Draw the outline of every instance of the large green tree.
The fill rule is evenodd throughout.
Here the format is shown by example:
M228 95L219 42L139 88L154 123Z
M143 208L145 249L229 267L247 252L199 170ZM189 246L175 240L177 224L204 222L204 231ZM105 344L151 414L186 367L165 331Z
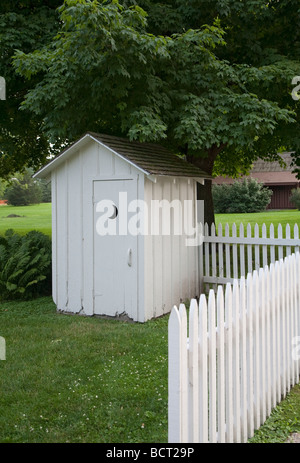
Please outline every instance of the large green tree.
M92 130L127 136L131 139L163 143L209 173L214 172L231 175L246 171L257 157L273 159L281 148L294 150L296 160L300 151L299 122L299 103L291 98L292 78L300 73L299 28L299 2L294 0L268 1L258 0L182 1L127 0L119 1L66 0L59 10L59 27L55 36L28 54L24 48L15 53L14 66L19 75L28 82L29 90L23 100L22 109L38 121L43 135L53 143L71 141L87 130ZM206 210L209 223L213 220L212 204ZM205 190L208 206L211 197L209 181Z
M47 44L56 33L59 27L59 16L56 10L62 0L11 0L0 2L0 75L6 79L7 95L6 101L0 101L0 177L7 177L16 171L22 169L26 164L35 167L39 166L44 161L49 153L49 146L48 135L44 132L42 118L38 118L30 110L20 111L20 106L30 89L39 83L39 77L30 81L15 73L12 58L17 48L25 53L29 53Z

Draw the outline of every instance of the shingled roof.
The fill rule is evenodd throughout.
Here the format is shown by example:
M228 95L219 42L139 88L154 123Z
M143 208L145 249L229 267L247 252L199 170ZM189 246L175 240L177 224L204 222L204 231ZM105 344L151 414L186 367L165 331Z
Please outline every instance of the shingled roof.
M65 158L66 154L81 141L88 137L98 142L103 145L141 170L147 175L160 176L189 177L202 178L211 178L211 176L197 167L169 151L161 145L150 143L142 143L135 141L131 141L125 138L118 137L90 132L88 132L76 142L65 149L62 153L41 169L34 175L37 177L43 177L56 167L63 158Z
M291 172L293 171L292 162L292 153L290 152L282 152L284 153L280 153L280 156L285 163L287 165L282 167L278 161L267 161L260 159L254 162L251 171L252 173L265 172Z

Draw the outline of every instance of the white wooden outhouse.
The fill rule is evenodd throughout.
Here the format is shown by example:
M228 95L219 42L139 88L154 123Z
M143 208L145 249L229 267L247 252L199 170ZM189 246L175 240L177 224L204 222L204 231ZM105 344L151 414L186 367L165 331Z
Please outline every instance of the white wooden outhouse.
M51 178L52 190L53 299L59 311L91 315L119 316L125 314L132 320L142 322L169 312L173 305L199 295L198 248L193 243L193 232L199 219L197 215L196 185L210 176L156 144L131 142L126 139L92 133L87 133L36 173L36 178Z

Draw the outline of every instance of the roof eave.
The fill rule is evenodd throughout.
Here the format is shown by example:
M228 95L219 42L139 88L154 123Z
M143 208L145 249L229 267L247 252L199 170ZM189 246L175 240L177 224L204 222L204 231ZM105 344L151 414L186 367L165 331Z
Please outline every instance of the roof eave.
M33 175L33 178L38 178L40 179L48 177L54 169L67 160L77 150L82 148L85 144L91 140L95 141L97 143L127 162L147 176L151 175L151 173L143 169L114 150L100 141L91 134L87 133L81 138L63 151L63 152L48 163L39 170Z

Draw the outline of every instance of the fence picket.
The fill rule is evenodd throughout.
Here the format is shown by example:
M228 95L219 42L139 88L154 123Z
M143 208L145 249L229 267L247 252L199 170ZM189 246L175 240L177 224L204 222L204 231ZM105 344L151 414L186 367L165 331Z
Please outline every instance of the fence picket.
M219 285L217 293L217 332L218 336L217 349L217 364L218 368L217 372L218 388L218 443L225 443L225 431L226 427L225 414L225 337L224 326L225 322L224 317L224 300L223 287Z
M188 442L188 361L187 338L187 316L186 309L184 304L180 304L179 309L179 314L181 322L181 389L182 393L181 408L181 442Z
M230 252L230 246L229 244L225 244L225 248L226 264L226 277L230 279L231 277L231 271ZM229 228L229 224L227 223L225 227L225 236L228 240L230 235Z
M282 367L281 365L282 377L282 396L285 397L286 395L287 382L286 369L286 334L285 336L286 328L286 298L285 294L287 294L286 277L285 273L284 262L282 258L280 261L280 270L281 292L281 334L282 354L281 359Z
M297 224L295 224L294 227L294 240L299 242L299 228ZM295 255L298 251L299 253L299 245L296 245L294 249L294 250Z
M276 302L276 329L275 344L274 349L276 349L276 386L277 384L276 393L276 402L279 402L281 397L281 380L282 382L281 373L281 362L282 340L280 335L281 329L281 302L280 295L281 289L280 268L279 263L277 260L275 263L275 288L274 295Z
M246 333L246 291L245 278L241 276L240 285L240 340L241 344L240 371L241 393L241 436L242 442L246 442L248 437L247 422L247 356Z
M199 389L198 374L198 306L196 301L194 298L190 304L189 329L189 351L188 349L189 359L188 364L189 378L188 382L189 388L188 399L189 397L189 438L188 442L197 443L199 432L198 426L199 426L199 406L198 402L199 400L198 391Z
M291 255L290 258L290 270L291 282L291 340L295 339L297 333L296 332L296 327L295 323L296 321L295 317L296 307L295 293L296 285L297 284L295 280L296 269L295 260L295 255ZM291 383L293 387L297 381L296 376L296 363L293 359L292 355L292 351L290 355L291 356L292 370L292 381Z
M181 402L182 398L181 377L181 353L182 349L181 340L181 321L177 307L174 307L169 318L168 329L168 369L169 373L168 394L168 439L170 443L181 442Z
M247 359L247 389L248 423L247 422L248 430L248 438L252 437L254 433L254 394L253 387L254 389L253 354L253 300L254 302L253 293L253 279L252 274L248 274L246 287L247 291L246 320L247 329L246 333L247 345L246 349Z
M233 288L232 302L233 320L233 374L234 378L233 382L234 398L233 402L234 416L235 417L234 424L234 440L239 443L241 439L241 427L240 416L241 412L240 395L240 320L239 305L240 298L238 281L234 279Z
M265 267L268 263L267 249L267 245L263 245L262 247L263 255L263 267ZM265 224L263 224L262 227L262 238L267 238L267 229Z
M300 286L298 283L296 290L296 311L295 315L296 337L296 341L299 346L300 336L300 314L298 308L300 301ZM296 365L296 377L299 378L300 374L300 359L299 350L296 351L298 352L294 352L294 357L298 356L298 361L296 357L295 359ZM300 277L300 259L295 258L296 262L295 265L296 269L295 274L295 281L299 283ZM295 349L295 344L294 347Z
M224 272L223 253L223 243L219 242L218 247L218 252L219 270L219 277L222 278L224 277ZM219 223L218 228L218 238L223 237L223 228L221 223Z
M282 231L282 225L280 224L278 224L277 235L278 239L281 240L283 236ZM283 259L283 247L284 246L280 245L278 247L278 260Z
M212 277L215 278L216 278L217 274L217 265L216 246L216 242L212 242L211 245L211 249L212 267ZM213 238L216 237L216 233L215 226L213 223L211 226L211 235ZM215 287L216 289L216 284Z
M286 226L286 239L290 239L291 235L290 225L288 223ZM292 255L291 254L291 246L287 246L286 249L286 256Z
M206 237L210 236L209 235L209 230L207 222L204 227L204 238L205 256L205 271L207 276L210 276L210 259L209 244L210 243L206 242Z
M260 284L258 272L255 270L253 273L253 296L254 318L254 331L255 333L253 341L254 345L254 378L253 382L254 394L254 425L255 429L258 429L261 423L261 395L261 382L260 363L261 359L260 340L260 299Z
M260 249L258 244L255 244L255 268L257 271L260 267ZM255 224L254 231L254 236L257 241L259 238L259 228L258 224Z
M285 271L286 277L286 362L287 384L287 392L290 392L290 379L291 375L290 368L290 347L288 343L289 342L290 330L290 321L291 317L290 315L291 307L290 280L291 277L290 272L290 268L289 261L288 257L285 257L284 262L285 262L286 272Z
M276 245L272 244L270 246L270 259L271 263L275 263L276 259L275 254L275 246ZM269 232L270 241L273 242L275 237L274 232L274 226L271 222Z
M265 309L263 309L265 313L265 343L266 355L265 359L266 373L266 412L268 417L271 412L271 354L270 331L270 276L269 269L267 266L264 268L265 282Z
M199 443L204 443L208 442L208 338L207 315L207 301L205 295L202 294L200 297L199 306L199 363L200 367L199 376L199 419L200 417L199 426Z
M237 244L235 243L235 239L237 236L237 228L235 223L233 224L232 225L232 233L233 243L232 247L233 265L233 276L234 278L238 278L238 261L237 248Z
M188 320L185 305L180 303L179 310L174 305L169 319L168 334L169 338L168 355L169 380L168 389L168 430L170 443L246 442L267 418L275 406L299 380L300 360L293 349L300 336L300 256L298 252L247 275L226 284L225 292L222 285L218 285L217 294L211 289L207 298L203 293L200 297L199 306L195 298L191 301Z
M266 337L265 314L264 308L265 306L265 277L264 272L262 268L260 268L258 273L259 277L260 297L259 303L260 309L260 323L261 327L260 332L260 372L261 388L260 386L261 394L261 398L260 402L261 410L261 425L266 419Z
M217 407L215 398L217 397L217 387L216 376L217 372L216 365L216 357L217 353L216 348L216 311L215 294L213 290L210 290L209 295L208 305L209 323L209 440L212 444L217 442Z
M271 330L270 335L271 337L270 342L271 364L271 406L273 409L276 405L277 398L276 395L277 368L276 355L276 338L277 316L277 301L275 297L277 289L276 286L275 271L275 267L274 263L271 263L270 268L270 316Z
M246 276L245 263L245 247L242 243L240 246L239 252L240 250L240 271L237 271L238 275L240 273L241 276ZM239 232L239 236L240 238L244 238L244 227L242 223L240 225Z
M225 394L226 406L226 443L234 443L234 436L233 427L234 423L233 404L233 328L232 305L232 291L231 286L228 282L226 286L225 299L225 316L226 338L225 342L226 346L226 356L225 360L226 378L225 384L226 390Z

